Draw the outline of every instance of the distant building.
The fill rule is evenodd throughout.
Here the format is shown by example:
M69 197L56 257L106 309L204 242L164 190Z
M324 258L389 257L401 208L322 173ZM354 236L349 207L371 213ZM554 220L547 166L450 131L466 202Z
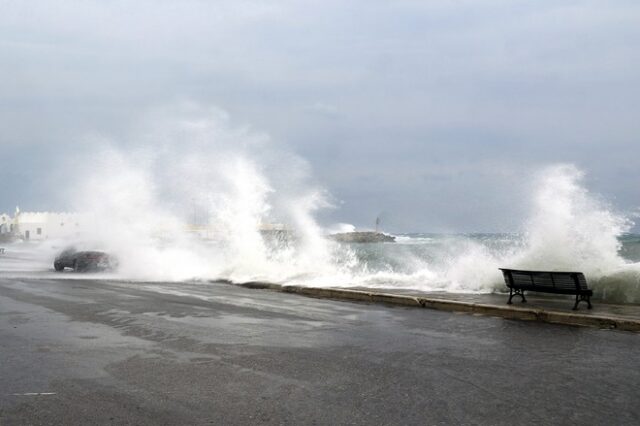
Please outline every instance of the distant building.
M16 239L21 239L27 241L40 241L48 239L69 238L75 238L79 237L87 231L92 222L90 215L74 213L42 212L21 212L18 207L13 217L4 213L0 215L0 234L5 237L10 236Z
M27 241L43 241L49 239L76 239L93 234L96 230L104 228L108 224L100 223L94 215L68 212L22 212L17 207L14 216L4 213L0 214L0 241L20 240ZM194 224L179 224L168 223L155 226L152 236L161 239L177 230L206 240L219 238L230 232L223 227L213 224L202 225ZM263 235L273 235L290 234L292 231L285 224L260 222L256 224L257 230Z

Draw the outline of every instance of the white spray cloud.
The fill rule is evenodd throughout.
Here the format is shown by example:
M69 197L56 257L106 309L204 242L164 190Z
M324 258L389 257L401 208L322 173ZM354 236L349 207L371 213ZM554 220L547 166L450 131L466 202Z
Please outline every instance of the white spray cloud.
M102 142L88 155L73 160L83 166L71 168L73 190L67 193L74 210L91 213L97 224L89 237L120 256L120 272L123 277L138 279L228 279L236 281L258 280L283 281L295 276L322 275L336 268L333 258L336 245L323 237L324 232L312 215L319 209L329 207L324 191L311 183L304 160L280 150L265 136L246 127L234 127L225 112L190 104L153 111L133 132L125 150L116 142ZM275 222L284 222L286 243L269 243L260 228Z
M376 268L371 269L372 264L360 264L349 285L406 288L428 291L471 292L488 292L505 289L499 267L511 267L538 270L573 270L585 272L600 297L616 300L640 300L640 264L627 262L619 253L621 245L619 238L632 226L630 221L595 194L590 193L583 184L584 173L572 164L560 164L546 167L536 172L531 190L522 192L513 198L530 205L529 216L520 234L491 235L486 237L461 235L402 238L400 247L388 247L382 252Z
M268 137L245 126L233 126L225 112L188 104L153 112L135 132L125 151L112 142L85 159L85 167L76 171L74 190L69 193L77 211L91 211L100 225L92 236L121 256L121 277L136 279L228 279L236 282L258 280L306 285L413 288L425 291L486 292L504 287L498 267L517 267L546 270L581 270L598 282L625 267L625 262L619 254L619 236L630 227L629 221L584 187L582 172L573 165L553 165L538 172L531 195L530 215L520 236L506 236L499 244L465 236L404 238L396 246L378 245L355 249L328 241L314 216L320 209L330 207L328 194L312 182L305 160L278 148ZM275 222L286 223L286 238L265 239L260 226Z
M614 212L613 208L583 187L584 173L573 165L562 164L544 169L538 175L538 189L534 195L533 204L533 212L526 226L527 249L519 261L523 265L551 265L557 269L579 269L598 276L622 264L624 260L617 254L620 247L619 236L630 229L632 223L625 217Z

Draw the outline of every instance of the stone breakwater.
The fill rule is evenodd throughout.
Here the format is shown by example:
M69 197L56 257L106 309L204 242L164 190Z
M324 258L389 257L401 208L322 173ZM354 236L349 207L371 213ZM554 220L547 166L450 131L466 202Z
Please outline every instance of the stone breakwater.
M339 242L352 243L367 243L390 242L395 242L395 237L383 233L366 231L364 232L356 232L338 233L329 235L329 238Z

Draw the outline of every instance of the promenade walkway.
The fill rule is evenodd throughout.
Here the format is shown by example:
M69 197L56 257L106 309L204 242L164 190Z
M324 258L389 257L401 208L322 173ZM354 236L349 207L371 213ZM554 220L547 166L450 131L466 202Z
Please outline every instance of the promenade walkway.
M511 305L506 304L508 298L506 294L466 294L435 292L424 292L394 289L348 288L322 288L274 284L254 282L240 285L250 288L259 288L316 297L408 306L499 317L510 319L538 321L550 323L640 332L640 305L611 304L593 300L593 309L589 310L582 304L577 311L572 310L574 296L547 295L527 292L527 303L515 302Z

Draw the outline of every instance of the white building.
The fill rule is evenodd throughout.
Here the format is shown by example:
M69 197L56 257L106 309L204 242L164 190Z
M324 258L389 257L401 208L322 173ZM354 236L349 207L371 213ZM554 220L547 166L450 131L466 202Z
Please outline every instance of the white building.
M40 212L22 212L17 208L13 218L7 214L0 214L0 234L12 234L15 238L34 241L40 241L48 239L69 238L76 238L81 236L89 230L93 221L90 215L74 213Z
M0 240L43 241L49 239L81 239L92 236L98 229L103 229L106 225L97 221L95 215L65 212L22 212L17 207L13 217L8 214L0 214ZM168 223L161 225L157 225L152 235L160 239L178 230L205 239L215 239L228 233L228 230L214 224L204 225L193 225L174 223ZM263 222L255 225L262 234L287 233L292 231L284 224Z

